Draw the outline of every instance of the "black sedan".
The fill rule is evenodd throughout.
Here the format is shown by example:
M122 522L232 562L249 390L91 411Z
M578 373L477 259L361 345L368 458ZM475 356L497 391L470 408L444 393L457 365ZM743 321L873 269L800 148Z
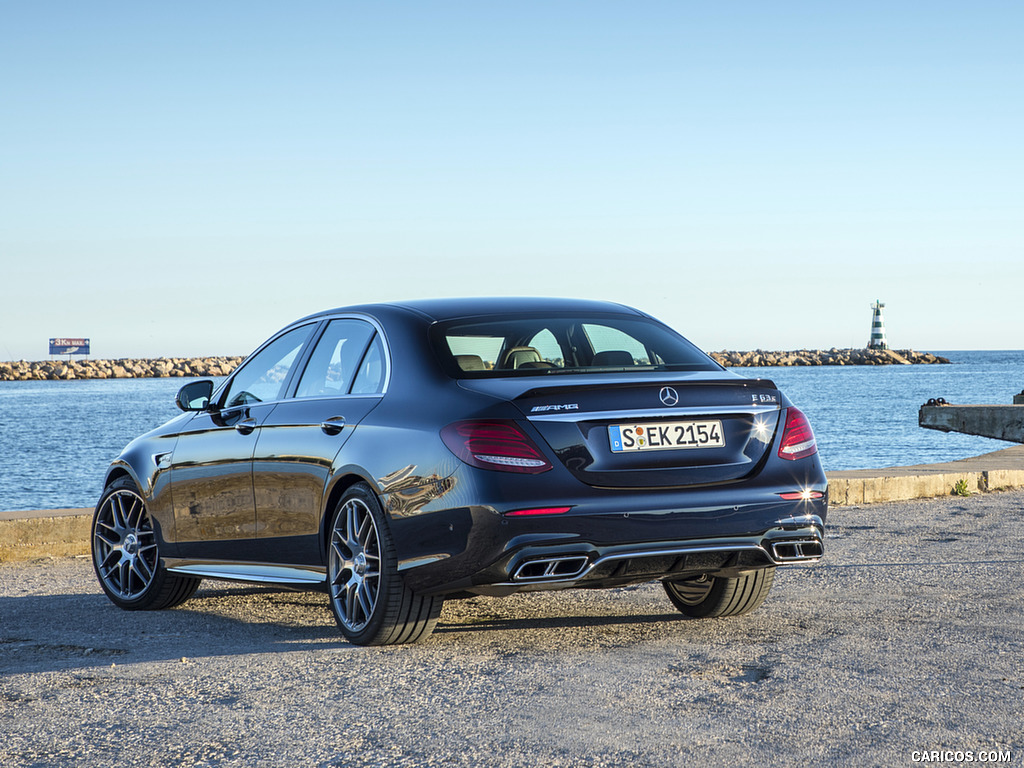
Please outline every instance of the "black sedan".
M732 375L672 329L636 309L598 301L506 298L429 300L347 307L306 317L285 328L252 353L218 388L208 379L187 383L176 397L183 414L129 444L109 468L92 527L93 564L105 594L123 609L164 609L187 601L204 577L326 591L340 629L351 642L364 645L416 642L431 634L445 599L569 588L608 588L661 579L671 602L687 617L744 615L764 602L778 565L821 559L828 487L808 420L770 381Z

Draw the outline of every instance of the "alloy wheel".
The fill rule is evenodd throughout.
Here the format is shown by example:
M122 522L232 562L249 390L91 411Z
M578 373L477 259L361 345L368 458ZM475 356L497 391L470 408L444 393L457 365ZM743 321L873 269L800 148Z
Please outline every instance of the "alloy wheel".
M142 595L150 586L157 572L158 550L155 532L143 499L137 493L121 489L106 497L97 513L93 534L94 554L97 572L109 590L123 599L130 600Z
M346 501L337 514L331 534L329 566L329 581L330 595L340 622L350 631L356 632L364 628L371 619L380 594L381 582L381 562L378 530L371 511L362 499L354 497Z

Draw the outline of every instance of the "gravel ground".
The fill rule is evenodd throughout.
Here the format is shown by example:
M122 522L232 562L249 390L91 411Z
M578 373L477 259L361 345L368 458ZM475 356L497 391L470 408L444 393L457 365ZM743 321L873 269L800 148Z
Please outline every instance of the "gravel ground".
M914 765L924 758L1009 757L1008 765L1024 763L1024 491L833 509L824 564L780 569L769 601L747 618L690 621L674 611L658 584L604 592L571 591L448 603L437 632L423 645L368 650L347 645L336 630L324 596L205 582L197 596L178 609L156 613L122 613L103 597L85 557L0 565L0 766L34 766L453 766Z

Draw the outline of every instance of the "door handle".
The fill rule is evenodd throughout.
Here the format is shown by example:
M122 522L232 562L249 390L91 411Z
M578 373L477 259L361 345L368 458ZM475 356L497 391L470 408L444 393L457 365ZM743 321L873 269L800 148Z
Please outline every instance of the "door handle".
M320 427L323 432L328 435L337 435L342 431L346 424L346 419L342 416L335 416L321 422Z
M257 420L254 418L247 418L236 423L234 428L242 435L247 435L252 433L257 426Z

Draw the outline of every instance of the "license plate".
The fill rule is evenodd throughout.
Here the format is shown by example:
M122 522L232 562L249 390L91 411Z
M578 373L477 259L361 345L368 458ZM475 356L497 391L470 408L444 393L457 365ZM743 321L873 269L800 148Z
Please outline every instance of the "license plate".
M689 421L681 422L609 425L609 438L612 452L626 452L650 450L709 448L720 448L725 446L721 421Z

